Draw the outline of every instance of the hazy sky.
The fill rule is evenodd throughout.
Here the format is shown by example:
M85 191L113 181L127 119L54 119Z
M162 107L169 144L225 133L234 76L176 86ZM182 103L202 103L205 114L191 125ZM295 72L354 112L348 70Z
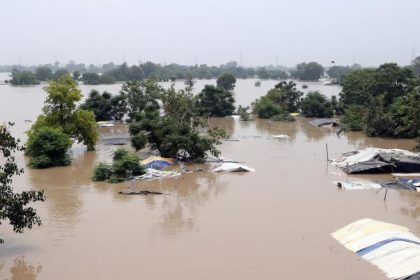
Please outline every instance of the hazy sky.
M121 63L124 59L131 64L141 60L163 63L200 64L218 65L231 60L242 61L244 65L258 65L275 64L277 55L279 64L290 66L303 61L317 61L328 67L333 59L338 64L351 64L355 61L364 65L378 65L385 62L409 63L414 47L420 52L420 0L414 0L229 0L21 0L0 0L0 64L29 64L50 63L56 60L63 62L71 60L93 64L111 62Z

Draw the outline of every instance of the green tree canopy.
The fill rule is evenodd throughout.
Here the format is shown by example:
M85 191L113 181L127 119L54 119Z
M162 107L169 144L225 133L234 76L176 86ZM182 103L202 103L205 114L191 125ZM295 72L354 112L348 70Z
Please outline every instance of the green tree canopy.
M334 113L333 108L331 103L326 96L317 91L313 91L308 93L303 99L301 105L302 115L309 117L322 117L320 118L328 117L332 117Z
M118 95L112 96L109 92L104 92L101 94L96 90L92 90L89 94L88 98L85 101L80 107L82 109L91 111L94 113L96 121L121 120L124 116L127 110L126 105L126 100L124 95Z
M16 70L12 71L12 78L9 82L13 85L35 85L39 84L39 79L38 81L35 75L35 74L29 71L19 71Z
M298 79L303 80L317 80L324 74L324 70L323 66L316 62L312 62L308 63L302 62L304 63L301 63L296 66L296 71L292 72L292 76Z
M72 144L72 142L68 135L64 133L58 128L46 127L42 127L33 132L27 141L25 153L31 156L30 165L33 168L46 168L56 166L63 166L68 165L72 162L68 152Z
M224 89L225 91L229 91L235 89L236 79L232 74L228 73L225 73L219 77L218 78L216 82L218 88Z
M43 112L32 126L28 133L29 137L38 129L45 126L58 128L74 140L87 146L88 150L93 150L95 146L98 136L96 129L96 122L93 112L77 108L77 103L81 100L82 96L81 92L76 83L68 73L56 80L50 82L48 86L43 89L47 92L47 97L42 110Z
M41 225L41 220L33 207L28 207L28 204L39 201L44 201L45 197L43 191L26 191L19 193L14 193L12 186L13 177L23 173L23 169L19 168L15 161L15 153L23 150L19 140L13 137L5 126L0 126L0 226L4 220L8 220L13 227L13 230L18 233L22 233L25 228L31 228L35 225ZM0 243L4 242L0 237Z
M203 110L203 114L208 116L221 117L232 115L235 109L234 103L235 101L231 92L219 87L215 87L211 85L206 85L202 91L198 96L199 101L201 106Z
M216 156L220 154L217 148L217 146L225 135L224 131L216 128L212 129L207 129L207 123L199 116L203 109L197 97L192 94L190 86L183 90L176 90L172 87L168 89L164 89L160 87L153 87L158 89L158 94L153 91L144 91L146 100L154 99L154 102L150 102L145 105L144 109L140 114L136 114L130 126L130 134L133 135L132 143L136 150L144 148L145 144L148 143L154 148L158 150L162 156L195 161L202 160L210 153ZM164 114L160 115L160 108L159 103L161 103Z
M37 80L42 81L47 81L52 79L53 77L53 73L51 68L46 66L42 66L35 69L35 76Z

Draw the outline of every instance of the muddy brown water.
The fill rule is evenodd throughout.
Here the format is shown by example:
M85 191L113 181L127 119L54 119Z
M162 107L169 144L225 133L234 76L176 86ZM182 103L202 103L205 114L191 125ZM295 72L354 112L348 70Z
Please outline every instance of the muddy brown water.
M188 173L176 178L140 182L136 184L137 189L164 192L162 196L124 196L116 194L130 183L112 184L92 182L90 178L95 161L109 160L114 147L99 145L96 152L86 152L78 145L73 148L73 162L72 166L38 170L25 169L25 174L14 179L16 191L30 188L46 190L47 202L35 204L44 224L22 234L13 234L9 226L1 225L0 232L6 243L0 246L0 279L251 279L387 279L379 270L343 247L330 237L330 233L351 222L367 217L406 226L420 237L420 196L415 193L390 191L384 203L384 192L364 191L341 191L332 184L332 180L391 178L387 175L377 176L348 176L326 162L325 143L328 143L330 158L353 149L366 146L411 149L415 141L375 138L368 138L360 133L349 133L338 137L330 130L311 127L304 118L294 123L279 123L263 120L244 122L230 118L211 119L211 125L223 127L234 141L224 142L220 147L224 157L240 160L257 170L253 173L216 174L209 172L211 166L205 165L189 166L190 169L204 168L203 172ZM40 110L44 96L39 87L16 88L0 85L0 119L16 121L12 130L15 135L24 138L24 132L32 125L24 119L33 120ZM248 80L248 90L239 100L252 100L259 94L253 85L254 81ZM100 128L101 134L123 133L125 128L118 126L113 128ZM276 134L288 134L289 140L271 138ZM27 164L27 159L18 154L18 160L21 165ZM240 80L237 88L247 88ZM237 96L243 92L237 90Z

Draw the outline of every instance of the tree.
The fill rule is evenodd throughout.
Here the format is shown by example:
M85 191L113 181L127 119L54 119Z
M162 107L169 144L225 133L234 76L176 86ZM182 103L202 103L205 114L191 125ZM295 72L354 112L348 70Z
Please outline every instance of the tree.
M326 98L326 96L316 91L313 92L309 92L303 99L301 105L302 114L307 117L322 117L320 118L328 117L332 117L334 113L333 108L330 101Z
M222 88L217 88L211 85L206 85L202 91L198 96L199 101L201 106L203 110L203 114L208 116L217 117L222 117L232 115L235 109L234 103L235 101L231 92L226 90Z
M287 117L291 112L296 112L299 106L301 97L302 97L303 93L297 90L295 82L288 82L282 81L276 85L273 89L269 90L266 95L256 100L253 104L253 112L257 114L261 118L271 118L277 115L283 115L276 118L279 120L281 119L288 120L292 119Z
M248 112L249 108L249 106L245 107L242 107L240 104L237 109L237 112L240 117L241 120L244 121L248 121L250 118L250 113Z
M74 71L72 77L73 75L73 79L76 81L80 81L78 80L80 79L82 74L81 75L80 71L76 71L78 70Z
M344 126L346 130L355 131L360 131L364 129L365 124L365 119L366 111L365 107L364 107L360 105L350 105L346 110L341 120L341 122Z
M134 119L143 112L147 105L151 106L158 107L157 101L161 88L156 82L148 80L145 81L129 81L123 84L122 88L120 92L127 100L127 110L128 116L130 120Z
M217 87L226 90L224 91L229 91L234 89L235 87L236 79L233 75L229 73L226 73L217 78L216 84L217 82Z
M343 82L343 90L340 96L340 102L344 107L345 114L350 118L350 114L355 113L354 108L350 109L353 106L362 106L366 114L363 125L367 134L372 136L414 137L418 134L419 108L418 94L420 82L409 68L400 68L396 63L386 63L375 69L363 69L350 72L345 78Z
M122 182L128 179L132 176L136 176L141 175L145 173L144 167L140 165L140 159L136 154L122 148L118 148L114 153L112 166L102 162L95 166L92 179L95 181L103 181L107 180L111 183L115 183Z
M26 146L25 153L31 156L30 165L33 168L46 168L56 166L63 166L71 164L71 159L68 153L68 151L73 143L70 138L58 128L46 127L42 127L31 133Z
M307 63L304 62L299 64L296 66L296 70L291 74L296 78L297 78L301 80L317 80L324 74L324 70L323 66L316 62L313 62Z
M35 74L31 72L27 71L19 71L16 70L12 71L12 78L9 82L13 85L35 85L39 84L39 82L36 78Z
M84 73L82 76L81 80L82 80L84 84L89 85L97 85L101 84L100 77L97 73Z
M108 74L102 74L101 76L100 74L99 80L100 84L114 84L115 82L115 78L112 76Z
M51 68L44 66L43 67L39 67L35 69L35 76L37 80L42 81L47 81L52 79L53 78L53 74Z
M183 90L176 91L173 86L168 89L159 88L158 95L146 90L147 99L155 99L155 102L150 102L140 114L136 114L135 118L130 125L130 133L133 137L132 143L136 150L144 148L145 143L144 138L154 148L158 150L162 156L167 157L177 158L181 160L200 161L204 159L209 153L217 157L220 153L216 146L221 143L221 139L226 136L223 130L217 128L211 129L207 129L207 133L203 134L203 129L207 128L207 123L199 117L203 109L197 97L192 94L189 87ZM159 114L159 103L161 103L164 114Z
M13 177L23 173L23 169L19 168L15 161L14 153L24 150L20 144L20 140L13 137L5 126L0 126L0 225L2 220L8 220L13 227L13 230L18 233L22 233L25 228L31 228L35 225L41 226L41 220L33 207L27 207L28 204L39 201L45 201L44 191L25 191L20 193L16 193L13 191L12 184ZM0 243L4 243L4 240L0 239Z
M126 100L123 95L119 95L113 96L108 92L104 92L101 94L96 90L92 90L89 94L88 98L85 101L80 107L82 109L91 111L94 113L96 121L121 120L124 116L126 112Z
M275 85L275 88L271 90L267 93L267 97L273 101L278 104L285 104L287 112L296 112L299 106L301 97L303 96L303 92L297 91L295 83L291 81L287 82L283 81Z
M252 105L253 105L253 113L258 115L258 117L263 118L270 118L276 115L283 114L286 110L284 105L277 104L272 100L266 96L263 96L255 101Z
M42 110L43 113L38 117L36 122L32 126L28 133L29 137L38 129L45 126L58 128L74 140L87 146L87 150L93 150L95 146L98 136L96 129L96 122L93 112L77 108L77 103L81 100L82 96L81 92L76 83L69 74L68 74L50 82L48 86L43 89L47 92L47 97Z
M371 93L373 89L375 82L375 69L362 69L350 72L344 79L342 83L343 88L340 94L340 100L345 107L352 105L357 105L366 106L369 102Z

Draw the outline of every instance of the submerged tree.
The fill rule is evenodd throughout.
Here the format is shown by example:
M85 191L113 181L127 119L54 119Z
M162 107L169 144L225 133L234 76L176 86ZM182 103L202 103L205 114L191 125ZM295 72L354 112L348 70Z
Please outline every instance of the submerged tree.
M217 78L216 84L217 82L217 87L223 89L227 91L233 90L235 87L236 82L236 78L231 74L230 73L226 73Z
M95 118L93 112L77 108L77 103L81 100L82 96L81 92L76 83L70 75L65 75L56 80L50 82L48 86L43 89L47 92L47 97L42 110L44 112L37 119L28 132L29 142L37 130L43 127L50 127L57 128L79 143L83 143L89 151L94 149L98 136Z
M217 117L223 117L227 116L232 115L235 109L234 103L235 101L231 92L225 89L217 87L210 85L206 85L202 91L198 96L199 101L201 106L203 110L203 114L208 116Z
M41 225L41 219L36 213L35 209L27 206L29 203L40 201L44 201L45 197L43 191L26 191L19 193L14 193L12 186L12 177L23 173L23 169L19 168L15 161L14 153L24 150L20 144L20 140L13 137L5 126L0 126L0 225L3 220L8 220L13 227L13 230L18 233L22 233L25 228L31 228L35 225ZM0 243L4 242L1 238Z
M85 101L80 107L81 109L93 111L96 121L121 120L124 116L127 110L127 104L125 96L120 94L113 96L109 92L104 92L101 94L96 90L92 90L89 94L88 98Z
M217 157L220 153L216 146L221 143L221 139L225 137L224 131L217 128L207 129L207 122L203 119L200 116L203 109L196 96L193 95L189 87L183 90L176 90L172 87L168 89L159 88L159 94L154 97L149 95L156 93L149 91L146 98L154 101L147 104L142 112L135 115L135 118L130 126L130 134L133 135L132 143L136 150L143 149L148 142L152 148L158 149L162 156L195 161L203 160L209 152ZM160 114L160 108L159 103L161 103L164 114Z
M333 117L334 111L331 103L326 96L316 91L313 92L309 92L302 101L301 105L302 115L309 117L322 117L320 118L329 117Z

